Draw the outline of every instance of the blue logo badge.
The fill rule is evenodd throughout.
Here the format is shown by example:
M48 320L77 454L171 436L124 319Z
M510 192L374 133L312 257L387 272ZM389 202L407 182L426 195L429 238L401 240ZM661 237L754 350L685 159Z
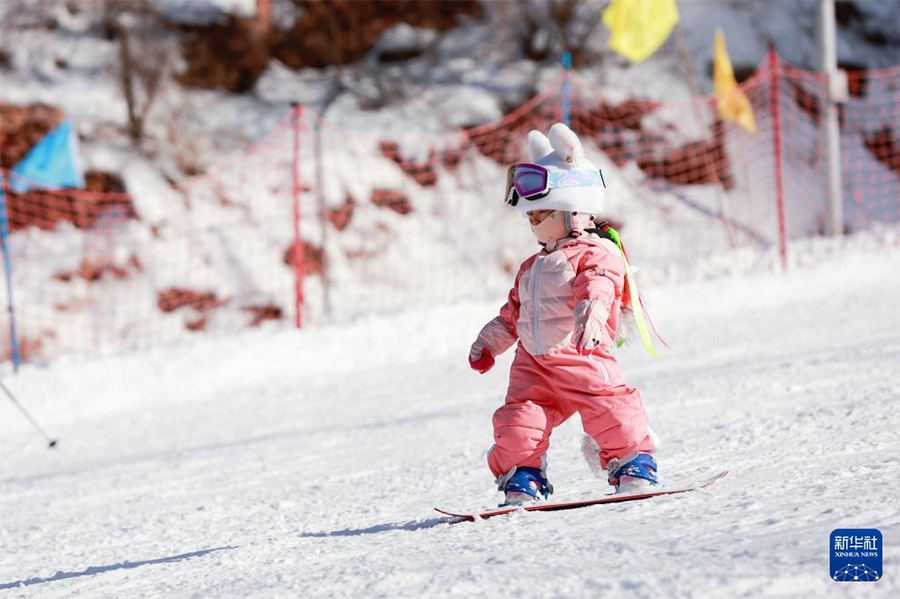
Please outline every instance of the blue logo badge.
M840 582L875 582L882 578L883 540L882 533L876 529L836 529L831 533L830 542L831 547L830 562L830 573L832 580Z

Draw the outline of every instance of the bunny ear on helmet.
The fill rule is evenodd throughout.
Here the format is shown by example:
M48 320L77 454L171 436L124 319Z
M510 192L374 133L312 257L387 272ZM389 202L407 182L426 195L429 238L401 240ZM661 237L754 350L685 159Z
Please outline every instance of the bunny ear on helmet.
M553 148L549 139L543 134L536 130L531 130L528 135L528 142L529 152L532 161L536 161L553 152Z
M549 142L553 150L559 158L567 163L577 167L583 163L584 157L584 151L581 143L577 136L569 127L562 123L556 123L550 128L549 135Z

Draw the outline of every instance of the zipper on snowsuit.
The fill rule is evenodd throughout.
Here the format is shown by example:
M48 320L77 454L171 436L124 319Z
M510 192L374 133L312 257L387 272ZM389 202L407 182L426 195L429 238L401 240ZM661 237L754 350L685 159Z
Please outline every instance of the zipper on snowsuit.
M533 281L533 302L534 306L533 323L534 337L537 351L537 355L543 355L543 351L539 326L540 303L539 290L539 283L544 262L542 259L545 256L538 256Z

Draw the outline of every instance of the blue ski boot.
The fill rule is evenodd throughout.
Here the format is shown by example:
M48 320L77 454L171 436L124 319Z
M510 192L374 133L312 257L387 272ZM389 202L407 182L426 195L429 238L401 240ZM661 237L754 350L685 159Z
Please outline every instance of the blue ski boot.
M505 501L499 506L520 505L545 499L553 492L553 488L542 471L533 467L513 467L511 470L497 479L498 489L506 493Z
M630 452L621 458L610 460L607 466L609 484L616 486L616 494L627 495L647 493L655 491L659 485L659 481L657 477L657 464L655 460L650 454L634 452Z

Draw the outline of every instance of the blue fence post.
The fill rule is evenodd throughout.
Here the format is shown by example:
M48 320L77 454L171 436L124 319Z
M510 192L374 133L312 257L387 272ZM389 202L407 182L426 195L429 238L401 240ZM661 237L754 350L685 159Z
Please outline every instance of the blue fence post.
M12 289L12 270L10 254L8 247L8 238L9 232L7 210L5 198L5 191L7 187L7 178L0 175L0 210L0 251L2 251L7 291L8 310L10 321L10 335L14 372L17 372L21 361L20 349L15 324L14 309Z
M570 51L564 51L562 60L564 70L562 86L562 122L569 127L571 126L571 87L570 82L572 57Z

